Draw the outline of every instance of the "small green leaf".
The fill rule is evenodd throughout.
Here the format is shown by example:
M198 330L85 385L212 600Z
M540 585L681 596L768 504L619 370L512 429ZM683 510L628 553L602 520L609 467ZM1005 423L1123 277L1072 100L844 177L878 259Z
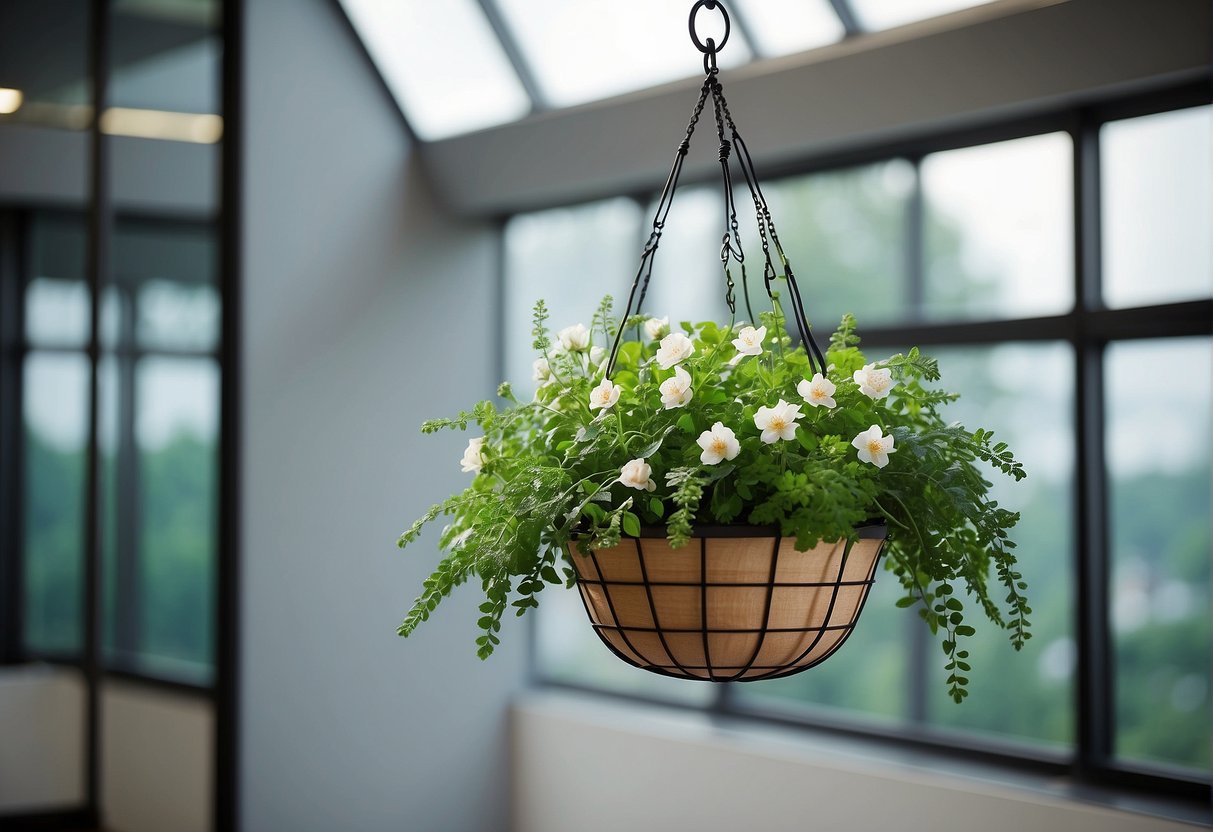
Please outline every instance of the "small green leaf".
M654 497L649 500L649 510L660 519L664 516L664 503L658 498Z
M641 526L639 517L631 512L625 512L622 521L622 527L625 533L633 537L639 537L641 532Z

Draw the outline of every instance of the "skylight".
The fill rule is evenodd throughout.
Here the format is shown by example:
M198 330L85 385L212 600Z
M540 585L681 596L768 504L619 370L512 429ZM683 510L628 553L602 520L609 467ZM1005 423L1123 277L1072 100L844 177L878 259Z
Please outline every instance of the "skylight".
M415 133L424 140L436 140L514 121L536 111L572 106L698 75L702 70L701 57L687 40L687 0L415 0L339 0ZM807 51L855 36L987 3L993 0L731 0L732 33L718 63L725 70L759 59ZM724 29L716 12L701 12L702 35L719 37Z

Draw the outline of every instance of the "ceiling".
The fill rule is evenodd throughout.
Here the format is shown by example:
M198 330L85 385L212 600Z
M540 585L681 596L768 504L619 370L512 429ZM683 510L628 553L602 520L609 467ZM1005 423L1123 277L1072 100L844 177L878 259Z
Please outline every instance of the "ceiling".
M701 74L703 58L687 37L691 0L442 0L338 0L415 133L424 141L443 139L515 121L535 113L571 107ZM793 54L986 3L991 0L728 0L731 32L718 61L722 69ZM721 37L725 27L718 11L700 10L696 25L703 40Z

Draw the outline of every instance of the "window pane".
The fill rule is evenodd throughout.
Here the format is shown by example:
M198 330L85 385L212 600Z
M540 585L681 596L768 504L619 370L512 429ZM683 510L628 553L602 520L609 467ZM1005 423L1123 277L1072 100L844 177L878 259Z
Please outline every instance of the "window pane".
M1008 443L1029 474L1019 483L991 470L992 496L1004 507L1022 513L1012 535L1033 608L1031 639L1018 654L1009 644L1006 633L982 619L977 636L967 640L972 659L971 695L959 706L946 696L941 652L933 644L928 653L928 720L936 725L1053 744L1069 744L1073 737L1073 678L1075 650L1072 616L1074 527L1072 515L1074 463L1073 420L1074 364L1071 349L1065 344L1007 345L930 350L941 362L944 388L964 393L961 399L947 408L946 417L972 428L985 427ZM1000 600L1006 593L994 590L992 596Z
M142 633L140 663L152 669L204 672L211 661L217 472L218 368L210 359L146 358L138 364L136 374L137 411L135 425L140 481L140 545Z
M925 315L932 318L1019 317L1065 313L1073 306L1072 143L1066 134L1057 133L932 154L921 164L925 207Z
M30 651L77 652L81 644L82 557L84 520L84 471L87 441L88 364L83 355L30 353L24 363L25 476L25 643Z
M114 107L196 114L216 114L220 112L219 83L222 48L218 32L220 13L218 0L188 0L184 2L166 2L162 0L115 0L111 16L114 50L109 89L110 104Z
M1111 480L1109 497L1112 570L1112 621L1115 659L1116 723L1115 751L1121 758L1183 765L1208 770L1210 766L1210 473L1210 380L1213 370L1209 338L1192 338L1111 344L1106 357L1107 461Z
M907 202L913 183L913 170L907 162L895 160L865 167L776 181L764 187L781 240L798 280L807 313L819 339L827 338L847 311L855 314L861 329L907 316L905 235ZM752 297L756 306L768 307L762 287L761 250L752 233L746 237L746 253L750 262ZM738 211L754 212L748 194L738 197Z
M391 91L413 127L423 139L436 139L514 120L528 113L531 105L500 44L475 0L340 0Z
M33 345L82 346L89 335L89 294L86 282L86 259L87 237L84 215L38 213L34 216L30 228L30 279L25 298L26 336Z
M1213 294L1213 140L1213 108L1201 107L1110 123L1101 131L1103 221L1104 297L1109 306L1122 307L1207 297Z
M694 684L664 677L632 667L613 655L595 635L576 590L553 588L544 594L541 609L537 611L536 634L536 649L538 665L544 677L556 681L585 685L631 694L655 696L691 704L707 705L713 695L712 686L707 684Z
M620 13L615 6L589 0L494 0L506 18L548 101L557 106L572 105L703 73L702 55L689 40L687 26L688 4L682 0L653 0L629 5L627 14ZM722 68L737 66L751 59L749 50L735 30L717 60ZM714 36L718 43L724 29L719 13L700 11L697 25L702 41Z
M0 130L7 123L26 123L80 130L87 128L91 110L88 60L89 4L86 0L41 0L37 2L0 2L0 112ZM85 170L83 155L86 148L82 146L70 163L80 163L80 170ZM60 158L51 163L71 170L67 159Z
M615 297L617 314L622 311L638 262L641 249L639 240L640 212L633 200L615 199L586 205L514 216L505 229L505 251L506 265L504 299L505 374L518 391L533 391L532 362L536 356L531 347L531 312L535 302L543 298L550 313L549 325L553 332L579 322L589 327L596 305L606 293Z
M219 305L217 292L213 286L180 284L175 282L155 280L147 282L139 289L137 338L142 345L195 350L210 350L217 345L219 321Z
M819 666L787 678L738 685L734 692L740 701L748 705L773 704L798 704L817 710L823 708L848 711L847 716L875 722L890 723L904 720L907 716L909 634L912 628L923 626L913 611L897 609L894 603L902 593L898 581L882 569L877 572L875 585L852 634L838 652ZM818 716L828 719L828 712Z
M738 13L743 14L759 50L766 56L777 56L806 50L836 42L844 36L846 30L827 0L735 0L734 5Z
M934 17L971 7L985 4L992 0L850 0L861 25L865 30L879 30L898 26L915 21Z
M720 186L682 187L676 194L662 234L659 249L655 257L653 273L643 310L647 314L657 317L668 316L675 329L680 321L727 321L729 312L725 300L725 279L719 255L725 220L723 200ZM735 264L730 264L737 286L738 318L746 317L741 299L740 274ZM644 219L648 223L656 210L655 201L646 208Z

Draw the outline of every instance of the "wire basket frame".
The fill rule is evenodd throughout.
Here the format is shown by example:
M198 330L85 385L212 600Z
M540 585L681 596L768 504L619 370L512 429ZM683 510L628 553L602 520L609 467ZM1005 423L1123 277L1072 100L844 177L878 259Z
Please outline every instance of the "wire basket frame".
M641 538L625 538L614 548L593 550L572 542L569 552L585 609L600 640L622 661L663 676L719 682L764 680L794 675L823 662L839 649L852 632L870 592L886 535L885 525L875 524L857 529L857 539L824 542L805 552L795 551L793 539L781 537L774 529L747 527L702 528L687 546L673 550L660 529L643 530Z

